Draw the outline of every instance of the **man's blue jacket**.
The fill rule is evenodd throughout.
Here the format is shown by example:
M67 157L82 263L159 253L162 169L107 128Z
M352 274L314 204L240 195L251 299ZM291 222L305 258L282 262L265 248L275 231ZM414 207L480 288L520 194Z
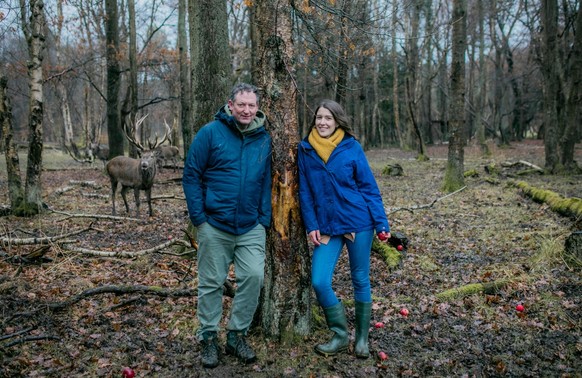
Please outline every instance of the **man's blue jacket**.
M183 188L191 221L196 226L206 222L219 229L238 236L251 230L259 223L266 227L270 227L271 217L271 139L264 126L266 116L259 110L255 119L243 132L238 128L236 120L225 105L215 116L215 120L200 129L190 146L183 173Z

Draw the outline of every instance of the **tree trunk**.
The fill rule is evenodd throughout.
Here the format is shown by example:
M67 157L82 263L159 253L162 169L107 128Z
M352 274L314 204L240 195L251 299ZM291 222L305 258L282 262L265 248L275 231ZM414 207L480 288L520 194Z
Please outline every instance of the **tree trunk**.
M27 10L25 0L21 0L22 28L27 41L29 56L28 70L29 80L29 118L28 122L29 134L29 143L28 160L23 207L16 210L14 214L28 216L40 213L42 206L42 187L41 183L43 141L42 137L43 117L43 73L42 66L45 41L45 27L44 4L42 0L29 0L29 20L26 19Z
M485 135L485 125L482 119L484 116L484 112L486 101L486 93L487 89L486 84L486 76L487 70L485 62L485 50L484 25L485 19L483 1L485 0L478 0L478 24L479 32L478 30L479 38L479 65L478 63L479 70L478 75L479 79L479 94L477 98L476 121L476 138L483 156L489 156L490 154Z
M181 110L180 114L181 130L183 142L183 152L182 156L187 156L187 152L192 138L192 124L191 101L190 70L188 56L188 47L186 29L186 6L187 0L179 0L178 17L178 36L179 58L180 92L180 100ZM177 147L177 139L174 143Z
M0 124L2 128L2 134L4 137L4 142L7 173L8 192L11 208L14 209L20 207L24 197L24 193L21 180L21 175L17 150L13 142L13 135L14 133L12 121L12 115L10 101L7 95L7 85L8 79L4 76L0 76Z
M226 98L231 87L231 76L230 55L228 39L227 3L222 0L194 0L196 9L194 23L194 27L197 32L198 52L192 62L194 71L193 96L195 104L195 118L193 124L194 132L198 131L201 127L212 119L219 108L226 103ZM210 13L214 17L209 17Z
M466 40L466 0L454 0L452 23L453 27L452 42L451 85L450 122L449 127L450 135L449 139L448 158L443 189L448 192L452 192L459 189L464 186L464 146L465 142L464 131L465 124L464 120L465 112L465 62Z
M129 49L128 53L129 59L129 83L127 96L129 100L128 109L123 109L122 113L123 117L119 120L123 125L126 119L125 116L128 111L130 119L134 120L138 118L138 75L137 52L136 18L135 9L135 0L127 0L128 10L129 34ZM133 158L138 158L138 153L137 149L133 144L129 143L129 156ZM124 125L129 128L131 125Z
M576 32L571 52L569 55L568 78L567 100L566 104L565 129L560 142L561 147L561 163L567 172L579 173L580 169L574 158L575 145L582 135L577 135L577 131L582 119L581 113L582 105L582 9L582 5L578 5L578 11L575 23L575 28Z
M283 341L296 335L307 335L310 328L311 298L310 281L310 260L305 231L301 221L298 198L297 149L299 138L297 114L297 93L294 81L294 48L292 36L293 26L291 0L274 1L260 0L256 2L256 17L259 47L257 64L260 75L258 83L263 92L262 108L267 115L273 140L273 225L270 232L267 253L266 275L260 314L263 327L267 334L278 337Z
M335 96L335 101L345 106L347 105L347 94L349 63L350 53L348 44L349 38L348 34L349 22L348 18L350 17L351 7L352 0L344 0L341 4L341 6L338 10L340 15L340 35L337 41L337 64Z
M557 12L557 0L542 0L541 19L543 27L542 58L542 72L544 79L544 123L545 131L544 135L545 157L545 169L552 173L560 172L562 169L560 162L558 147L558 134L559 130L557 108L558 110L559 86L558 66L557 42L557 22L558 17Z
M398 84L399 84L398 65L398 58L396 46L396 30L398 23L397 15L398 11L397 1L393 1L392 16L392 33L391 54L393 69L393 84L392 89L393 105L394 123L394 127L398 145L399 147L403 147L402 133L400 126L399 97Z
M124 154L124 137L121 129L119 105L119 96L121 80L120 74L119 53L119 40L118 11L117 0L106 0L105 4L107 17L105 22L106 36L107 82L107 116L108 138L110 150L110 158Z
M62 145L67 146L71 146L74 142L74 136L69 104L69 95L67 89L60 77L56 82L56 90L59 97L63 122L63 136ZM55 66L61 65L61 49L62 51L61 42L62 27L64 18L63 11L63 4L64 0L57 0L57 29L55 34L54 32L54 38L56 62Z

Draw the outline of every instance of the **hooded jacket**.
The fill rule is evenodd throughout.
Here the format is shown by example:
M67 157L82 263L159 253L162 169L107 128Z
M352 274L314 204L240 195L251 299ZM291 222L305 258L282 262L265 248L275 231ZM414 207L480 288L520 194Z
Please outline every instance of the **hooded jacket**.
M248 232L258 224L269 227L271 219L271 139L264 127L266 116L260 110L251 124L244 130L240 129L236 120L226 105L217 112L214 120L200 129L189 148L183 175L183 187L191 222L196 226L206 222L223 231L238 235Z
M363 150L353 136L347 134L331 154L326 165L306 138L300 142L298 149L299 189L299 198L303 220L307 233L319 229L321 234L331 236L363 231L374 229L378 233L384 231L389 232L390 228L385 212L380 192Z

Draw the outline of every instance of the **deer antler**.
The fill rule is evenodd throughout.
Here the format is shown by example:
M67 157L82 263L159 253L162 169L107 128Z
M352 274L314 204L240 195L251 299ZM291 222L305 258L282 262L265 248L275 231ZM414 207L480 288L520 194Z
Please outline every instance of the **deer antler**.
M165 127L165 131L161 141L158 142L158 136L156 132L156 137L154 142L153 144L148 140L149 150L153 150L164 143L168 139L171 132L171 130L169 126L165 120L164 119Z
M128 115L126 118L125 126L133 125L132 129L134 137L130 136L130 133L127 132L126 127L123 127L122 129L128 141L141 151L145 151L147 149L140 143L139 133L139 129L141 125L144 121L148 114L147 114L142 117L136 120L134 126L131 121L131 117Z

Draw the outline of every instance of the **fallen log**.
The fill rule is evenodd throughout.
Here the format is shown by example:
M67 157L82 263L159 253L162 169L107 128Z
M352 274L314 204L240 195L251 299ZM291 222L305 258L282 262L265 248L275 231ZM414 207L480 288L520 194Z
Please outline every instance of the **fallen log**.
M527 196L536 202L548 204L552 210L564 216L576 218L582 217L582 199L575 197L564 198L558 193L548 190L534 187L523 181L511 182L510 184L522 190L523 194Z
M449 301L461 298L475 294L479 294L482 293L491 295L497 293L513 281L506 279L501 279L496 281L483 283L478 283L470 284L459 287L446 290L436 295L437 299L444 301Z

